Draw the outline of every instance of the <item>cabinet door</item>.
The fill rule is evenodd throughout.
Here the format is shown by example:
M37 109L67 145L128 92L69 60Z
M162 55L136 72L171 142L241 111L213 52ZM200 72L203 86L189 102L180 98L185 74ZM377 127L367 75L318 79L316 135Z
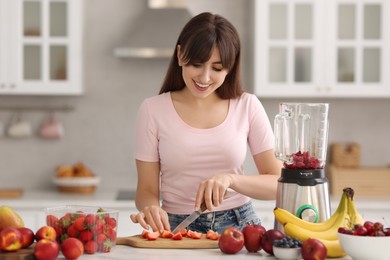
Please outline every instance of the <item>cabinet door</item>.
M323 32L320 30L321 26L321 12L324 10L322 5L324 1L302 1L296 0L274 1L270 0L266 1L255 1L255 28L256 32L255 43L255 92L260 96L312 96L318 91L319 87L323 81L323 75L315 68L321 65L320 55L323 47Z
M327 81L325 85L332 86L329 95L334 96L352 97L356 96L365 97L377 97L390 96L389 75L388 70L390 63L390 32L386 27L390 21L389 17L390 13L390 3L386 0L371 0L349 1L333 0L332 8L329 8L329 17L326 27L329 33L327 42L328 50L326 53L329 63L326 77Z
M8 38L10 33L14 27L13 25L13 21L7 22L8 12L10 3L9 0L0 0L0 93L6 89L10 89L9 74L8 58L10 54L9 43Z
M255 29L256 33L255 42L255 91L257 95L264 97L375 97L390 96L390 75L384 70L390 66L390 30L386 30L385 25L389 24L390 4L387 0L330 0L326 1L318 0L301 1L297 0L269 0L265 1L255 1Z
M9 66L8 77L10 83L16 87L4 90L6 93L15 94L32 94L53 95L81 94L81 1L75 0L4 0L8 2L8 20L14 20L13 30L9 32L8 40L9 44L7 48L10 54L7 58L7 62Z

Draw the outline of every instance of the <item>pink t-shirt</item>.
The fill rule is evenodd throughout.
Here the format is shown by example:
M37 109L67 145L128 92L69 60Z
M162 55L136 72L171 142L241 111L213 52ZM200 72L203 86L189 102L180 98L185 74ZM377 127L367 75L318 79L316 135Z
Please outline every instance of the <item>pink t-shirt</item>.
M161 180L162 208L172 214L187 214L193 212L195 203L195 198L200 182L216 174L227 173L244 174L244 163L248 146L253 155L272 149L274 145L274 136L269 120L263 107L256 96L245 92L240 98L230 100L228 115L224 121L216 127L205 129L194 128L186 124L177 113L173 104L170 93L165 93L147 99L140 105L136 126L136 145L135 156L138 160L150 162L160 162ZM214 209L215 211L235 208L248 202L250 198L229 189L222 204Z

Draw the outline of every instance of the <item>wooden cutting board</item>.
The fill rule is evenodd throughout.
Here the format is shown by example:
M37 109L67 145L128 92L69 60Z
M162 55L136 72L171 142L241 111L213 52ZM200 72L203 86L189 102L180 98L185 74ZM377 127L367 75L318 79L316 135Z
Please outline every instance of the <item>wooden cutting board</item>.
M21 249L15 252L0 252L0 259L3 260L31 260L35 259L33 253L33 248L35 247L30 246L29 248Z
M148 240L144 238L140 235L136 235L127 237L118 237L116 241L117 245L128 245L133 247L142 248L156 248L163 249L161 248L172 249L211 249L218 248L218 240L213 240L207 239L205 234L203 234L201 239L194 239L185 237L181 240L175 240L168 238L159 238L156 240Z

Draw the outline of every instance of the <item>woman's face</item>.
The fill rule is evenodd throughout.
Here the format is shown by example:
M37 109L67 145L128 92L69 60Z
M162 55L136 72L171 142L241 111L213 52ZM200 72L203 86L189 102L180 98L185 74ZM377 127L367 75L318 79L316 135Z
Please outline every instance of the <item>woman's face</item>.
M179 65L182 66L182 72L183 78L187 88L192 94L194 96L198 98L204 98L215 92L223 83L227 74L228 74L228 70L222 66L220 55L218 48L213 48L212 54L209 60L205 63L185 64L181 61L180 56L180 46L178 46L178 53Z

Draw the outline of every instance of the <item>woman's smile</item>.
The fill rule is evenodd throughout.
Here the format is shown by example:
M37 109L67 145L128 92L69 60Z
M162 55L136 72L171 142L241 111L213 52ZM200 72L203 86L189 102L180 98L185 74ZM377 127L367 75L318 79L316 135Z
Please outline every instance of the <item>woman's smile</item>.
M198 90L202 91L206 91L209 87L210 86L212 85L210 84L202 84L198 82L194 81L195 85L196 86Z

